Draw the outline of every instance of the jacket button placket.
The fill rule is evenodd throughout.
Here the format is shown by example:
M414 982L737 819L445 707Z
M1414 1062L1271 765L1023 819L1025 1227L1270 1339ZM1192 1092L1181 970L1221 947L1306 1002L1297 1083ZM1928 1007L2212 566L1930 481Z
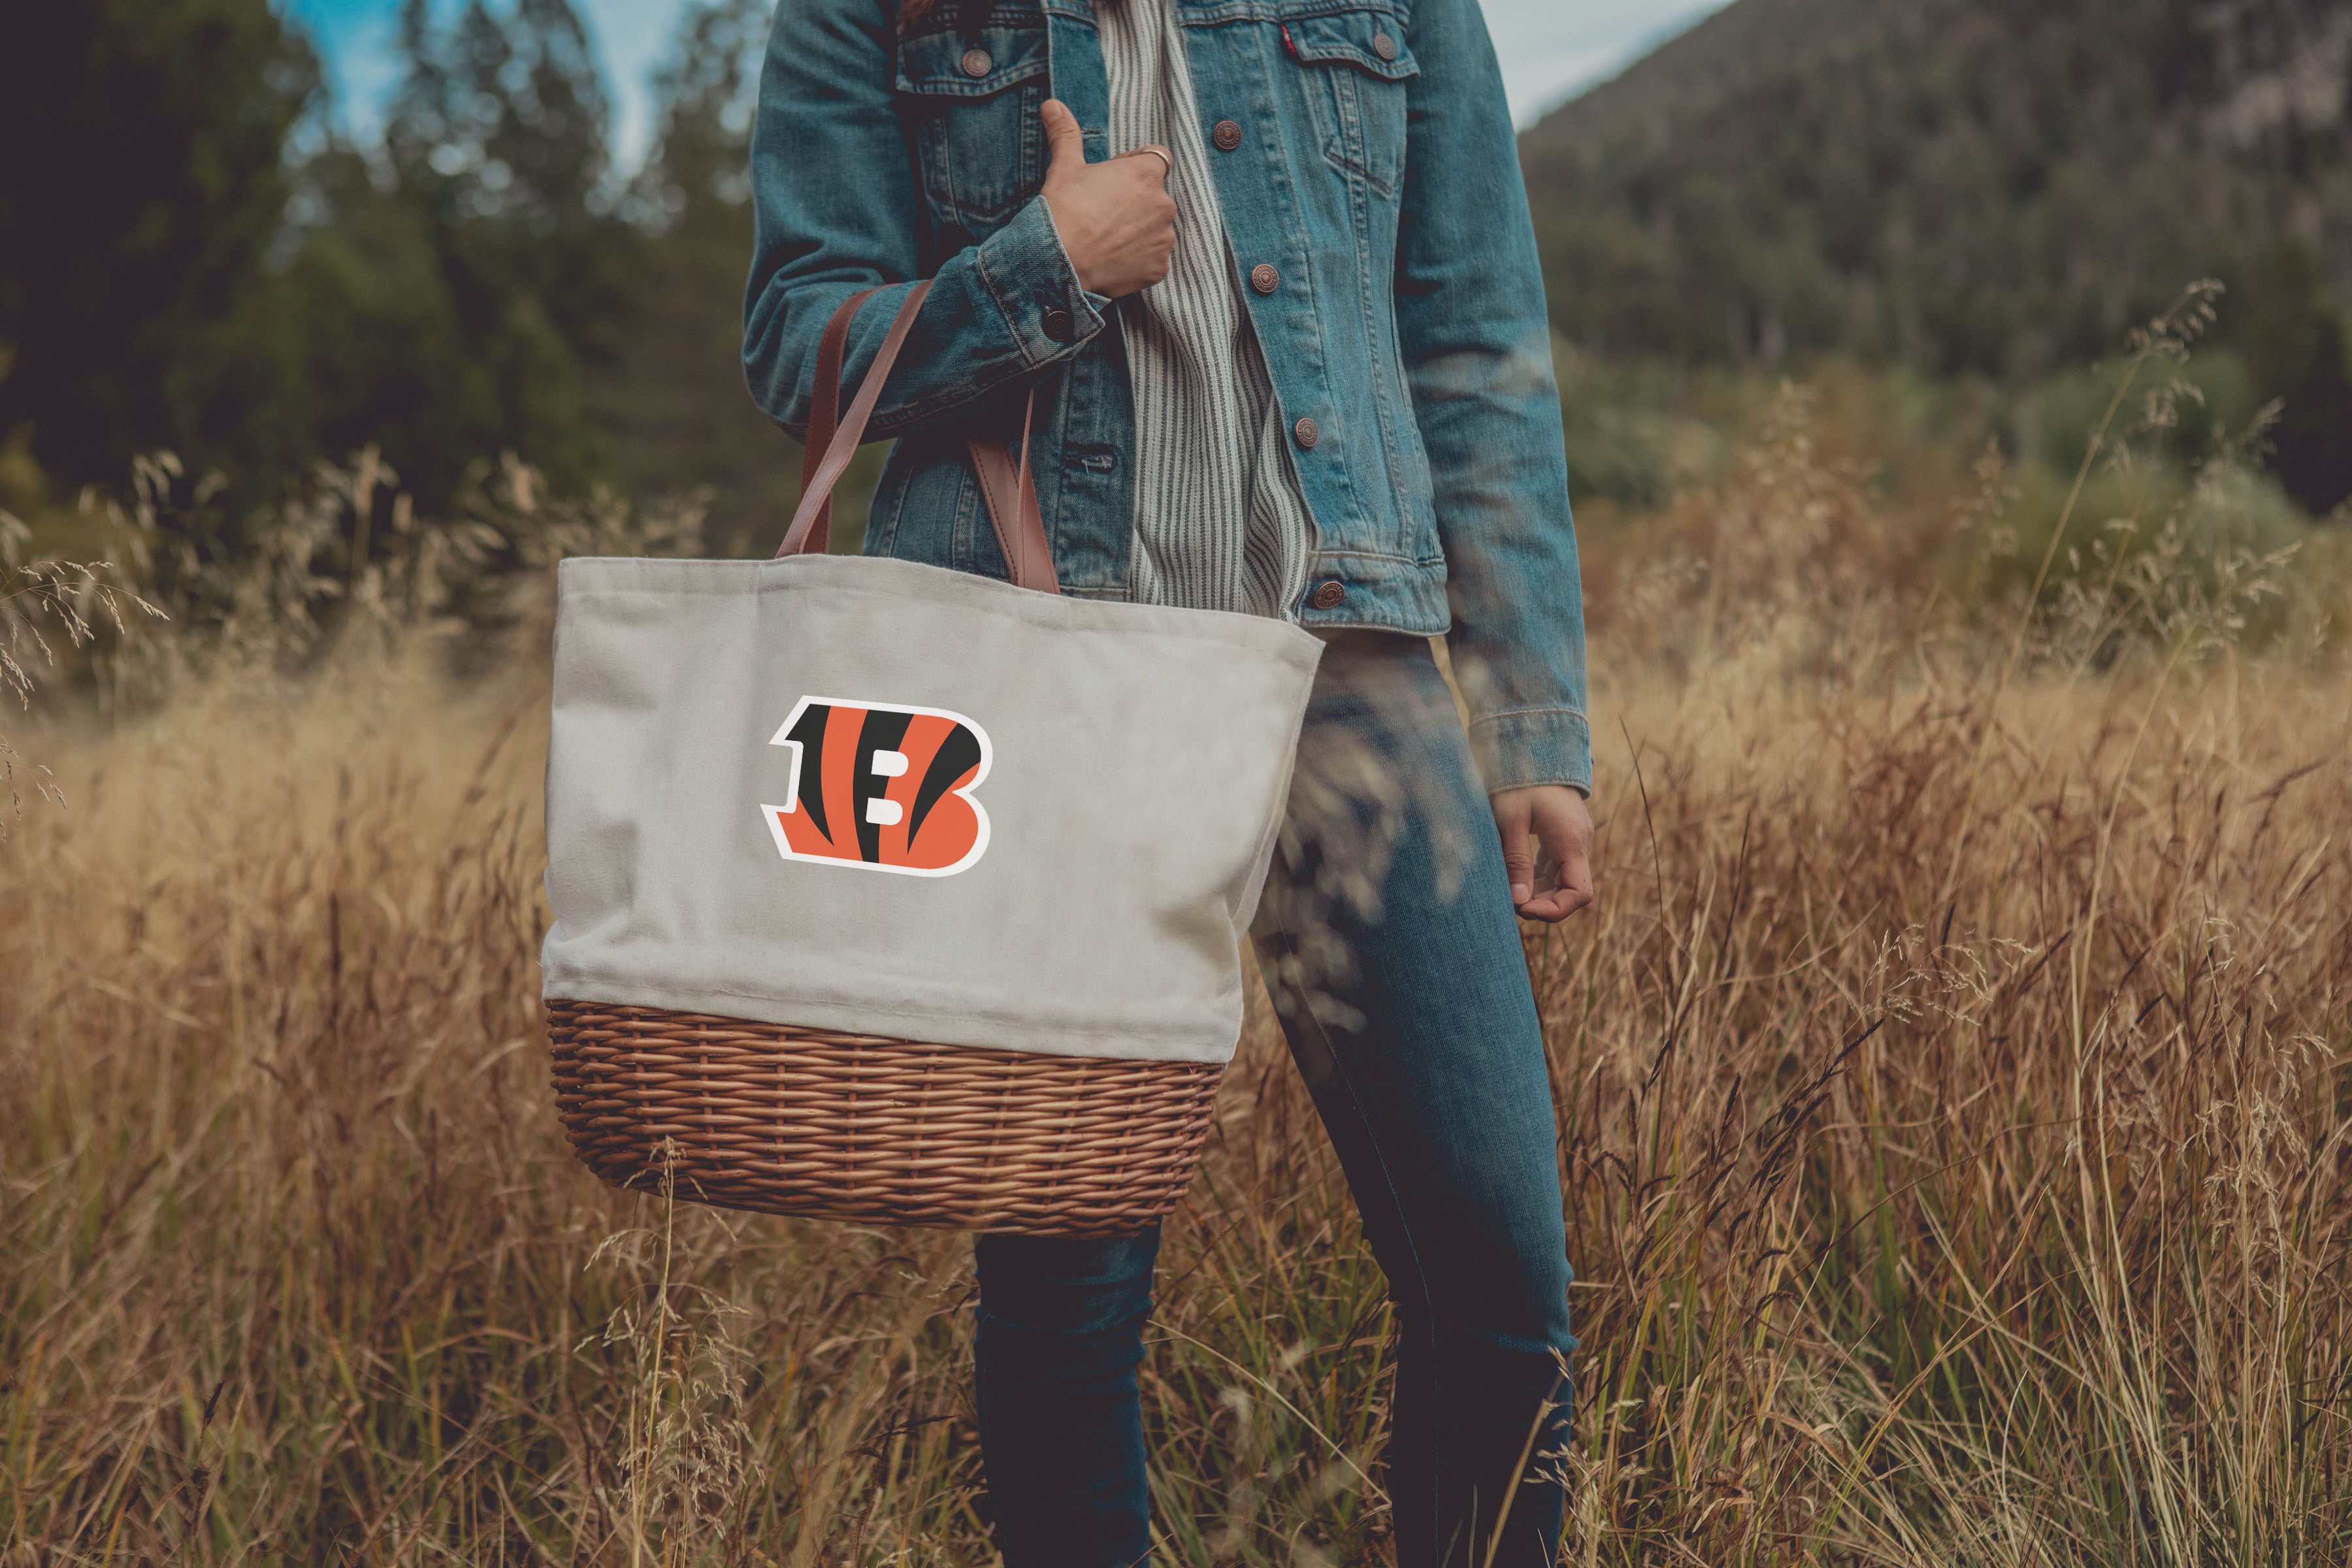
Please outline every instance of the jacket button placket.
M1219 121L1213 129L1211 138L1213 144L1220 151L1229 153L1238 149L1244 138L1243 129L1237 121L1229 119Z
M1281 279L1279 271L1270 263L1260 263L1252 269L1249 278L1252 288L1260 295L1271 295L1279 288Z

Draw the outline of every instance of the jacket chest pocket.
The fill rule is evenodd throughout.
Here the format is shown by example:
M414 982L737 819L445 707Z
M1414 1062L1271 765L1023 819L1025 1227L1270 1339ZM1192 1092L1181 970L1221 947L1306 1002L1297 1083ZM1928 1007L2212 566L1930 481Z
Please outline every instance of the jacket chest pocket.
M974 35L947 31L903 40L898 47L897 89L928 204L944 252L986 238L1042 187L1045 152L1039 111L1048 94L1048 53L1041 16L1039 26L993 26Z
M1360 175L1383 195L1393 195L1404 171L1408 83L1419 75L1419 68L1405 44L1405 17L1388 10L1367 8L1286 17L1283 23L1287 50L1303 73L1307 101L1328 160L1341 170Z

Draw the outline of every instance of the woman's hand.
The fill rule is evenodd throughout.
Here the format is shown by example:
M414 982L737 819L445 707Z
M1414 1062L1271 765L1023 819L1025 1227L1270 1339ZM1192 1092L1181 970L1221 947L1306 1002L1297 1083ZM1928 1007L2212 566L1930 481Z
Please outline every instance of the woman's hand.
M1512 901L1521 918L1551 923L1560 921L1591 904L1594 896L1590 857L1591 825L1584 796L1566 785L1543 785L1502 791L1492 796L1491 805L1502 842ZM1531 830L1550 865L1539 882L1529 838Z
M1059 100L1047 100L1040 112L1051 160L1042 190L1066 253L1083 288L1096 294L1117 299L1159 283L1169 272L1174 242L1175 203L1165 189L1169 164L1164 150L1139 150L1097 165L1087 163L1081 130L1072 112Z

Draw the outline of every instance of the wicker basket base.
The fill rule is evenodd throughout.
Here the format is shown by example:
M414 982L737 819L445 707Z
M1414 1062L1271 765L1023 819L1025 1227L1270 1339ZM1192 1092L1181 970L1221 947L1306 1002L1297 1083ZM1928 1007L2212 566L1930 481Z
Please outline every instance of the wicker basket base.
M1129 1235L1174 1207L1188 1184L1208 1129L1221 1068L1208 1064L1108 1060L917 1043L647 1008L553 1000L545 1004L559 1108L575 1152L604 1180L626 1188L658 1191L670 1176L679 1197L724 1207L868 1223L1086 1237Z

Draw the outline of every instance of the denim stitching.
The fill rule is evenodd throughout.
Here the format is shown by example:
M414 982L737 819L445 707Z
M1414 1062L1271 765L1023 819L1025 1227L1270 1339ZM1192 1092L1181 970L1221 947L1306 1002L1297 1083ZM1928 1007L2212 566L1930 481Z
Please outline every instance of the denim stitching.
M1494 710L1482 714L1472 722L1476 725L1491 724L1501 721L1522 717L1562 715L1585 720L1588 716L1580 710L1565 707L1529 707Z

